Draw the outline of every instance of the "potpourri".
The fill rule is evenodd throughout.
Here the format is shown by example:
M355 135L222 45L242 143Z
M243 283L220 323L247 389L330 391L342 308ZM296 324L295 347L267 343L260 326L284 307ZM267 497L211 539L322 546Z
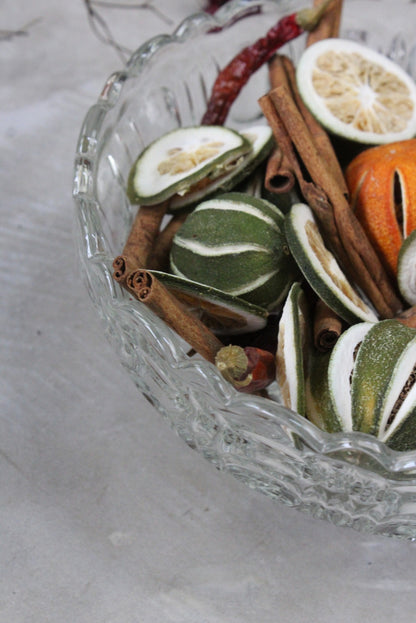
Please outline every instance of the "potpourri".
M236 390L273 398L272 386L279 386L282 403L328 432L359 431L374 435L396 450L416 449L416 295L416 204L413 198L415 173L414 138L386 142L386 134L393 126L376 128L382 148L360 141L356 134L343 139L355 141L358 155L346 163L332 143L333 133L317 117L291 60L276 50L310 28L304 54L323 40L332 63L331 41L337 41L343 2L332 0L284 17L260 39L244 49L220 71L200 125L175 131L159 138L139 155L131 170L128 193L131 202L138 205L137 214L125 246L114 262L114 279L166 321L190 345L191 349L213 363ZM227 127L227 117L237 96L255 70L268 63L271 90L259 94L258 105L264 116L265 133L249 127L239 132ZM400 101L389 95L392 108L391 116L404 114L404 100L408 119L416 117L416 86L411 85ZM327 93L342 81L348 97L356 97L344 79L319 77L319 93ZM392 94L398 90L394 68L390 72ZM392 256L389 228L395 231L394 260ZM256 140L249 134L262 134L261 145L255 150ZM343 69L344 51L335 62ZM363 59L374 58L363 49ZM314 72L319 59L306 71Z

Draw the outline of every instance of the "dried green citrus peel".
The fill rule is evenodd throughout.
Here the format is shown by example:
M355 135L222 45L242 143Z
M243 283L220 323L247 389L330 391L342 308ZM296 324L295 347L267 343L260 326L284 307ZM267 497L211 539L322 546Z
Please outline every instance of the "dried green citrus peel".
M276 356L276 363L277 379L285 406L295 411L301 415L305 415L306 411L305 396L305 360L308 347L309 335L307 303L305 295L299 282L295 282L291 287L282 310L278 331L278 344Z
M416 335L416 331L403 325L395 320L383 320L374 324L366 334L359 348L353 368L351 386L351 401L352 407L353 429L368 433L377 435L385 408L385 397L393 378L397 372L396 366L405 348Z
M374 311L360 296L347 279L332 253L327 249L312 211L305 203L297 203L292 206L285 219L285 228L286 238L291 252L308 283L321 299L335 312L348 323L352 324L361 321L376 321L377 317Z
M334 417L337 421L339 430L347 431L349 432L353 430L353 418L351 392L351 380L356 358L357 351L365 336L374 324L367 322L361 322L350 327L342 333L332 351L328 367L328 383L329 397Z
M283 215L277 207L267 201L253 197L244 193L229 193L200 203L188 217L173 239L171 251L171 270L176 275L211 286L271 311L277 309L283 302L298 271L287 246L283 230Z
M328 372L328 368L331 352L321 352L315 349L311 348L309 354L306 381L305 389L306 395L306 414L308 419L321 429L328 432L340 432L342 428L333 411L329 395Z
M196 126L175 129L155 140L141 152L130 171L127 191L130 201L135 204L153 205L168 199L177 194L183 196L196 184L208 178L215 178L237 166L240 160L251 151L252 145L249 140L236 131L220 126Z
M273 135L270 127L265 125L260 125L247 128L238 132L251 144L251 150L249 151L229 166L223 168L220 175L214 170L213 174L209 174L201 183L197 183L190 187L188 191L184 194L177 194L173 196L169 204L169 212L178 212L185 209L188 210L202 201L214 194L229 192L250 175L256 168L269 154L274 143Z

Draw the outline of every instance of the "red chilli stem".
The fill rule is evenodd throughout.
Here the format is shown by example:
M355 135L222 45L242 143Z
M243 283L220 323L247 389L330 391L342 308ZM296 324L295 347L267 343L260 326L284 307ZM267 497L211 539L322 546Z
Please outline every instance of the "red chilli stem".
M201 121L201 125L223 125L231 107L243 87L248 81L252 74L268 61L281 46L296 38L304 32L314 29L325 11L332 0L327 0L317 7L304 8L292 14L283 17L267 32L265 36L259 39L253 44L245 48L231 60L229 64L220 72L214 84L206 111Z

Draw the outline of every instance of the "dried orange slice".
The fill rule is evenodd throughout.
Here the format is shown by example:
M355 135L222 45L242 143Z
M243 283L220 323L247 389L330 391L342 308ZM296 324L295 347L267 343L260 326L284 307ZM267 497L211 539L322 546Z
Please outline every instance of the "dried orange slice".
M307 47L300 59L297 69L297 81L301 95L309 109L324 127L336 135L365 144L379 144L407 139L416 135L416 85L412 78L398 65L386 57L360 43L340 38L327 38Z
M399 252L403 242L416 227L416 138L384 145L377 146L365 150L352 160L345 172L347 185L351 196L351 205L378 254L392 274L396 274Z

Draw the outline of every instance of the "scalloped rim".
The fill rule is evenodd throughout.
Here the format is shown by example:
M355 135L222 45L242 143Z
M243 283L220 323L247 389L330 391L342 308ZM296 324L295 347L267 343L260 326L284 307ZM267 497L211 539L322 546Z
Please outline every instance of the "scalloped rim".
M361 453L377 463L386 472L386 477L399 481L408 481L412 477L416 481L416 451L402 452L393 451L374 437L363 433L326 433L302 417L270 399L242 394L233 389L222 377L215 367L203 360L197 363L194 358L188 361L171 362L174 367L181 370L189 368L205 377L204 370L217 374L217 386L221 391L221 397L229 408L236 410L240 407L258 411L255 415L272 422L289 425L294 433L302 440L306 447L299 451L301 457L316 453L341 462L355 463L354 454ZM248 11L263 6L262 1L249 6L245 0L234 0L213 15L197 13L186 18L171 35L163 35L154 37L138 48L132 55L123 70L112 73L106 82L97 101L86 114L79 138L75 161L73 197L78 208L89 202L95 206L99 205L91 180L96 158L94 150L96 140L84 132L90 112L100 107L103 112L100 123L105 115L116 103L123 83L132 75L142 71L149 59L164 46L171 43L184 41L193 36L196 30L201 31L216 27L224 28L228 24ZM123 299L117 297L112 286L108 285L109 291L108 303L113 309L125 307L129 312L133 311L133 306ZM85 264L99 266L101 271L105 271L102 252L82 258ZM174 350L183 350L181 339L167 327ZM351 452L351 462L337 454ZM140 320L144 320L141 311L134 308L134 313ZM153 326L157 329L160 320L156 318ZM98 134L101 126L96 124L95 130ZM366 467L360 467L366 471L374 472ZM373 473L381 478L378 472Z

